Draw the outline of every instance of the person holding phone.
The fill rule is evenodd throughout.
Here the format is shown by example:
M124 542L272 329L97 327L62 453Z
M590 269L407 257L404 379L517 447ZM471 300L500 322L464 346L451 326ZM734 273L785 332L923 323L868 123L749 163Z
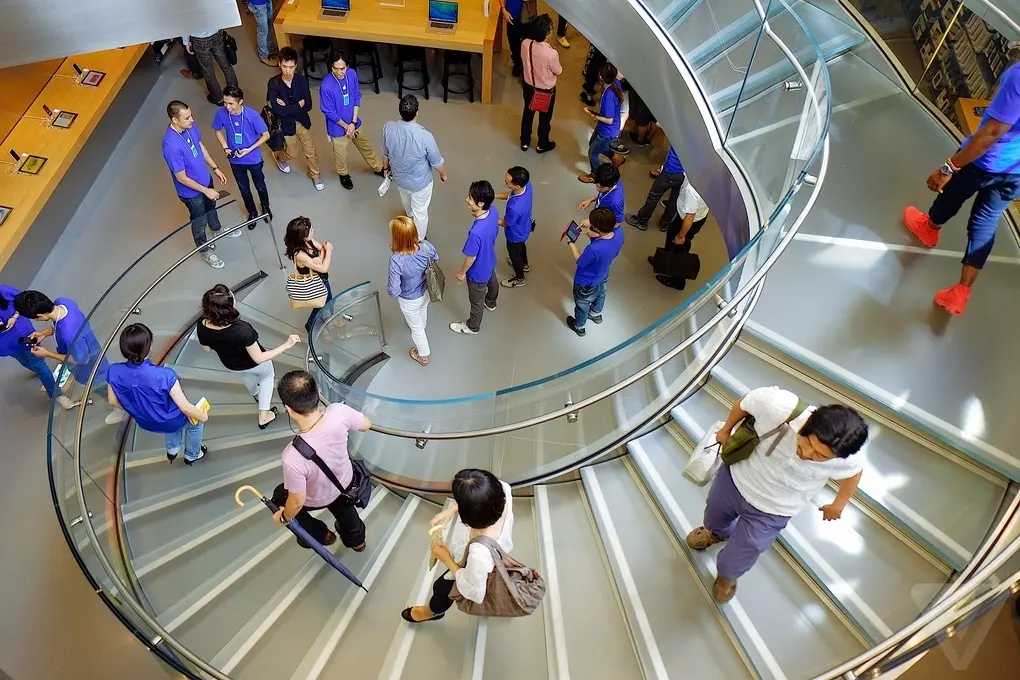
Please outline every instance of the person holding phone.
M610 209L603 207L594 208L582 225L592 240L582 252L574 241L567 239L568 245L576 262L576 268L573 284L574 314L566 318L566 325L579 336L583 337L586 333L584 326L589 318L596 324L602 323L602 313L605 302L608 278L611 265L622 249L624 239L622 230L618 230L615 216Z
M362 122L360 115L361 95L357 71L349 68L350 58L346 50L338 49L330 52L327 58L331 71L322 81L320 88L320 109L325 116L327 132L332 148L335 167L342 186L348 190L354 189L347 162L348 145L352 142L376 176L384 177L383 165L378 158L367 136L360 133Z
M589 141L588 155L591 173L578 175L578 181L589 184L595 181L594 174L604 156L610 159L614 165L621 165L627 159L612 150L611 146L620 133L621 113L624 101L624 96L618 76L617 68L612 63L605 63L599 70L599 80L603 83L604 88L597 111L585 106L584 111L597 123Z
M249 182L250 175L259 197L262 213L272 219L267 188L264 174L261 148L270 138L268 127L258 112L243 104L243 91L238 86L228 86L223 90L224 104L215 114L212 125L215 135L227 157L250 221L256 219L260 213L256 210ZM254 229L255 224L249 224L248 229Z
M37 376L45 392L52 399L57 392L55 380L52 372L43 357L34 355L30 349L37 343L31 336L35 330L30 320L18 314L15 309L14 300L20 291L10 286L0 284L0 357L10 357ZM57 400L63 408L73 407L71 400L61 394Z

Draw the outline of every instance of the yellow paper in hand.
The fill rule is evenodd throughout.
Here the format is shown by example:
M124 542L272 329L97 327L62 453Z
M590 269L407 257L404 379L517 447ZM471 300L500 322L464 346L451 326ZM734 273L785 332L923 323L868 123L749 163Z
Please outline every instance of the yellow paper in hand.
M429 532L428 532L432 543L438 542L443 543L443 532L446 528L446 524L438 524L429 528ZM430 554L429 563L429 569L431 570L437 564L438 560L434 555Z
M206 397L202 397L196 405L196 407L200 412L206 413L211 410L211 405ZM199 421L195 419L189 417L189 420L193 425L198 423Z

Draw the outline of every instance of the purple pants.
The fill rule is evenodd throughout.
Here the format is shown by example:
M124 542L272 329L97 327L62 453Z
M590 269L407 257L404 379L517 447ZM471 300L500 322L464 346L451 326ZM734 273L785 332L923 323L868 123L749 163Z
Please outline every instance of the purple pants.
M727 543L717 556L717 576L731 580L736 580L750 569L764 551L768 549L788 523L791 518L762 512L747 502L734 484L728 468L724 465L719 471L709 492L704 518L704 526Z

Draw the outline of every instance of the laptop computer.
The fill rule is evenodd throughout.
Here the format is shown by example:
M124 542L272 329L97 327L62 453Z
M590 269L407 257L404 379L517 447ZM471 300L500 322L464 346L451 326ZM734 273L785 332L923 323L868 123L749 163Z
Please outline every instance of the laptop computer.
M350 0L321 0L321 4L322 10L321 14L322 18L326 18L336 20L345 20L350 10Z
M427 30L433 32L451 33L455 30L459 14L459 6L458 2L446 0L429 0L428 9L429 13L428 17Z

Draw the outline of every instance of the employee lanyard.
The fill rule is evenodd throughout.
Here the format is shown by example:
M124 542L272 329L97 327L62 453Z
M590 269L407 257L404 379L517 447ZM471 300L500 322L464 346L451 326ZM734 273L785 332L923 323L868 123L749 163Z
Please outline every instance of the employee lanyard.
M601 207L603 200L611 193L616 189L617 185L614 185L610 190L604 193L598 193L596 200L596 207Z
M190 131L185 132L178 132L181 139L187 143L192 153L193 157L198 158L198 150L190 136Z
M343 103L344 106L350 106L350 100L348 90L346 75L344 81L342 81L334 74L332 74L334 78L340 87L342 91Z
M234 128L233 133L234 143L239 149L243 143L243 126L244 120L243 107L242 112L238 114L239 122L234 122L234 116L228 112L228 118Z

